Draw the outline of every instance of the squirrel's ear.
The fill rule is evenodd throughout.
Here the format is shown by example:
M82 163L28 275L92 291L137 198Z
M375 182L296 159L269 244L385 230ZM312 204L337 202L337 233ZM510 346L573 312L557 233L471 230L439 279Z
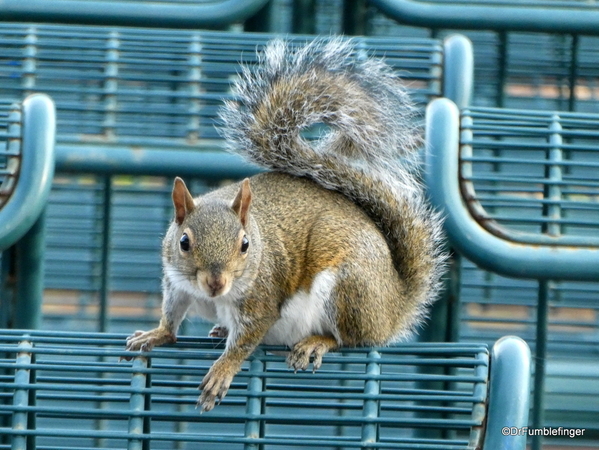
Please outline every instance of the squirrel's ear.
M178 225L181 225L186 215L192 211L195 207L193 199L184 182L180 177L176 177L174 183L172 194L172 197L175 210L175 219Z
M248 214L252 195L250 187L250 180L247 178L242 181L240 189L237 195L232 204L232 208L239 217L242 225L244 228L247 226L248 218Z

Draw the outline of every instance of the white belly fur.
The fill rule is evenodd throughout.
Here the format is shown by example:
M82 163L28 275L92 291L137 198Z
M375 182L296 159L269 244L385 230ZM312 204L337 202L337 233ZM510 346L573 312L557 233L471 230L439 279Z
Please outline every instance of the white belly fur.
M319 334L331 335L341 342L333 319L326 314L332 309L327 305L331 300L331 293L336 283L336 273L326 269L315 277L309 292L301 291L285 301L281 311L281 317L271 328L263 340L264 344L275 345L286 345L291 347L308 336Z

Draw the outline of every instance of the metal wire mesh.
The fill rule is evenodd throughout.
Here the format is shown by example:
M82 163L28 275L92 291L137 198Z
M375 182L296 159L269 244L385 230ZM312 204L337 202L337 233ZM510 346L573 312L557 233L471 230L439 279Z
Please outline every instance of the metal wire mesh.
M597 128L599 117L591 114L485 109L479 108L465 113L462 120L461 163L462 188L473 216L491 232L512 241L539 244L590 246L599 245L597 234L599 227L599 134Z
M597 173L599 151L597 127L599 116L593 114L541 111L474 108L463 112L460 155L462 195L472 215L481 226L505 240L529 246L531 256L530 264L534 264L535 245L551 245L559 251L560 245L570 248L597 248L597 230L599 226L599 179ZM460 340L490 340L507 332L521 336L534 347L544 349L539 361L545 361L545 426L587 427L587 438L596 439L599 414L596 401L599 383L592 367L599 341L599 308L596 301L598 290L597 283L526 280L517 280L482 271L466 260L462 262L460 288ZM547 322L547 334L539 338L538 326ZM540 309L541 295L546 296L548 310Z
M488 378L488 351L486 346L466 344L406 345L376 349L343 349L343 354L336 353L328 355L322 368L315 373L294 373L285 366L283 357L270 352L281 348L260 348L235 378L229 394L215 410L202 414L195 410L198 382L223 349L218 340L181 338L176 346L154 349L150 354L137 357L131 362L116 362L123 353L124 336L80 333L14 332L0 334L0 448L17 448L35 442L36 448L86 449L91 448L198 448L245 448L249 445L259 445L263 448L377 448L464 449L479 445ZM422 429L421 437L412 433L412 429Z
M8 200L15 187L19 172L21 148L21 136L20 131L21 119L21 115L19 106L7 100L0 100L0 209Z
M223 99L231 98L230 86L239 69L240 60L251 65L256 61L255 53L272 35L144 29L12 24L0 24L4 52L0 58L0 80L6 92L19 97L35 91L48 93L55 101L57 109L57 139L59 144L79 142L133 145L167 148L175 146L194 147L201 141L204 149L222 147L215 126L216 112ZM413 89L416 100L422 102L440 93L441 43L430 39L359 38L356 49L385 56L389 64L396 67ZM309 38L295 37L294 41L300 43Z
M594 441L578 441L572 443L579 446L596 446L596 439L599 434L599 411L597 399L599 395L599 379L596 373L596 355L599 348L599 306L597 302L599 287L597 283L550 281L549 286L549 308L548 319L545 404L545 426L586 428L586 438ZM489 272L482 271L469 261L463 260L461 267L460 288L460 319L459 340L463 342L493 342L500 336L507 333L519 336L526 340L534 351L536 344L537 310L539 286L537 280L521 280L508 278Z

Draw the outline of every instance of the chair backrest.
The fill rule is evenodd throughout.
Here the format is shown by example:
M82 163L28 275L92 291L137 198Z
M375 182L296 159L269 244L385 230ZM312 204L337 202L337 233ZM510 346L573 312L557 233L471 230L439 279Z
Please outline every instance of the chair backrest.
M577 33L595 35L599 34L599 8L595 4L580 0L564 2L557 2L549 0L504 0L489 2L481 2L473 0L456 3L434 0L371 0L374 4L387 14L403 23L420 26L439 28L460 29L481 29L559 33Z
M446 228L453 245L480 266L501 274L523 278L566 280L599 280L599 203L596 199L599 192L599 115L591 114L475 108L466 109L461 112L448 100L441 99L430 104L427 114L427 139L429 152L427 158L427 181L433 202L447 214Z
M17 0L6 0L0 6L0 21L22 21L108 25L121 25L151 27L197 28L220 28L242 21L250 17L266 4L268 0L228 0L206 1L166 0L148 2L137 0L120 1L116 0L30 0L25 3Z
M0 80L0 88L18 98L33 92L44 92L52 97L57 106L57 170L115 173L163 173L167 170L183 175L199 170L209 176L217 161L229 171L240 165L240 158L222 157L222 141L215 127L218 107L224 99L232 99L231 84L239 70L240 61L250 65L256 62L256 51L275 35L261 34L110 27L91 27L25 24L0 24L3 53L0 59L8 75ZM453 35L444 42L436 39L356 37L356 51L384 57L406 81L415 100L422 106L431 99L446 94L465 107L469 102L472 80L472 50L468 39ZM288 39L300 44L314 37L292 36ZM168 165L164 163L170 155L174 156ZM184 154L172 152L193 150Z
M535 344L535 378L532 428L568 422L572 416L596 430L596 377L590 376L588 367L594 364L598 339L596 315L599 307L591 293L596 287L582 282L570 287L577 295L560 297L559 289L553 290L555 280L580 281L599 281L599 204L597 200L599 192L599 115L591 114L482 108L470 108L460 111L450 100L440 99L430 103L427 112L427 183L433 203L446 214L446 230L452 245L474 262L488 270L512 277L536 279L531 286L512 280L507 282L501 298L468 297L460 307L470 324L477 320L471 313L475 307L503 309L506 319L497 316L497 310L480 319L476 330L469 329L462 335L478 340L506 331L506 327ZM584 379L584 390L593 406L581 404L580 393L570 388ZM533 438L533 448L540 448L542 436L536 434Z
M105 334L12 331L0 333L0 443L7 438L15 450L56 445L65 450L72 448L183 448L272 449L315 448L319 449L375 447L392 449L421 448L467 449L484 448L525 449L526 435L503 435L501 429L506 426L521 427L527 424L530 354L526 343L516 338L502 338L490 352L486 345L466 344L408 344L379 348L353 348L326 355L323 366L315 373L307 372L295 373L285 366L283 355L271 353L284 348L260 347L243 366L226 398L212 412L200 414L196 407L199 380L222 351L223 344L215 339L181 338L175 346L154 349L151 353L136 356L132 363L118 361L123 352L124 335Z

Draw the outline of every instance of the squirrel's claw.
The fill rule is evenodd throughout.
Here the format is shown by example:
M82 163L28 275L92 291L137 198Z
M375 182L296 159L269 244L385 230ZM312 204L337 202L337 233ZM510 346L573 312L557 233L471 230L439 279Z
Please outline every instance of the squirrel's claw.
M225 326L215 325L210 331L208 335L209 337L220 338L226 338L228 335L228 330Z
M288 356L287 361L288 365L296 372L299 370L306 370L310 364L310 360L312 357L313 365L313 373L321 367L323 355L333 348L337 347L337 343L332 337L326 336L311 336L296 344Z
M221 364L217 361L211 368L201 383L199 387L202 391L195 408L201 407L201 412L206 412L212 410L217 402L220 403L227 393L234 376L234 371L229 370L227 364Z
M297 344L289 354L287 358L287 363L289 367L293 369L296 374L298 370L306 370L308 367L310 362L311 350L310 352L306 349L298 345Z
M160 327L146 332L139 330L136 331L126 339L126 350L132 352L134 351L147 352L151 351L154 347L168 343L172 343L176 342L176 336L165 329ZM123 360L131 360L134 356L120 356L119 361Z

